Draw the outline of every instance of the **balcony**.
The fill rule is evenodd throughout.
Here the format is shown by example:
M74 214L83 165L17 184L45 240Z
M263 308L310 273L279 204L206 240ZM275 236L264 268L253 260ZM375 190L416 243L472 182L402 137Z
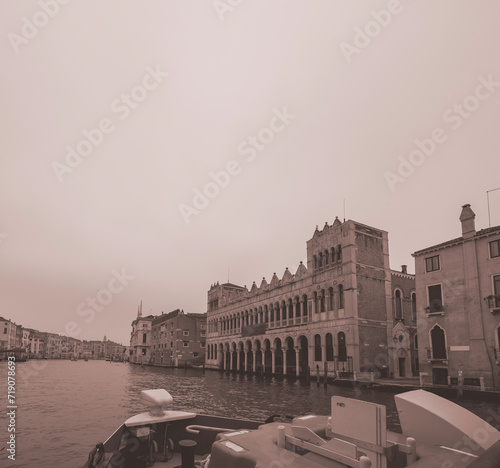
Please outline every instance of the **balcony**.
M431 306L425 307L424 309L427 315L444 315L445 307L441 304L436 303Z
M448 354L446 349L445 349L435 353L432 348L426 348L427 357L429 361L433 362L438 361L447 361L448 359L447 354Z
M491 313L496 314L496 313L500 313L500 295L490 295L483 299L487 302L487 304L490 309Z

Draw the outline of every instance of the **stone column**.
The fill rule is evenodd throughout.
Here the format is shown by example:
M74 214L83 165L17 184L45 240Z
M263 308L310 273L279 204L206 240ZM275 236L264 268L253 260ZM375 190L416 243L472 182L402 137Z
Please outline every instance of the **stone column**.
M284 348L282 349L283 357L283 374L286 375L287 367L287 349L289 348Z
M296 355L296 376L299 377L300 373L299 356L300 350L297 346L295 349Z
M271 348L272 358L272 374L275 374L276 372L276 367L275 362L276 358L275 354L276 348Z
M237 371L240 371L240 355L241 351L238 350L237 353Z
M248 353L247 351L243 351L244 355L244 369L246 373L248 370L248 366L247 353Z

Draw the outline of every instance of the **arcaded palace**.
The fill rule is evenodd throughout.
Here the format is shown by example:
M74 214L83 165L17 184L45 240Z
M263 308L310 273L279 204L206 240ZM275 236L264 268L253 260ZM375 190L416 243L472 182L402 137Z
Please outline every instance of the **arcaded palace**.
M372 371L374 376L401 377L418 375L418 353L415 349L416 315L415 276L407 273L405 265L400 272L389 268L389 249L387 232L350 220L341 222L337 217L331 226L326 223L322 230L316 229L311 239L307 241L307 265L301 263L294 273L286 269L281 278L274 274L269 283L263 278L259 287L254 283L250 289L229 283L212 285L208 293L206 367L244 372L259 372L301 376L327 372L329 377L370 377Z

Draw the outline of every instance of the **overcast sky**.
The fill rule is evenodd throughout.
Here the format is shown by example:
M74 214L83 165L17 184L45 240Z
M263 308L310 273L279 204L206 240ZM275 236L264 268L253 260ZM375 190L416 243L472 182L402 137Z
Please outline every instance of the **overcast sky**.
M459 217L462 204L471 203L478 228L488 227L487 191L500 187L500 4L497 0L456 1L248 0L209 0L147 1L115 0L31 1L3 0L0 5L1 56L0 315L42 331L63 332L67 326L81 339L110 339L127 344L140 300L146 316L180 308L192 313L206 313L206 293L212 283L229 281L249 287L306 261L306 242L316 229L337 217L351 219L388 231L391 268L406 264L414 271L412 252L461 235ZM500 225L500 190L490 193L491 225Z

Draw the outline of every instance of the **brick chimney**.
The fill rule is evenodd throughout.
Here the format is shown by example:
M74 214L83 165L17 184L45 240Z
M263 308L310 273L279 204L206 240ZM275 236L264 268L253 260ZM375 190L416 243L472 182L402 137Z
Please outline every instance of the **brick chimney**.
M402 273L407 274L407 265L401 265L401 271Z
M475 226L475 214L472 210L469 203L462 206L462 211L459 219L460 219L462 227L462 236L466 239L473 237L476 233Z

